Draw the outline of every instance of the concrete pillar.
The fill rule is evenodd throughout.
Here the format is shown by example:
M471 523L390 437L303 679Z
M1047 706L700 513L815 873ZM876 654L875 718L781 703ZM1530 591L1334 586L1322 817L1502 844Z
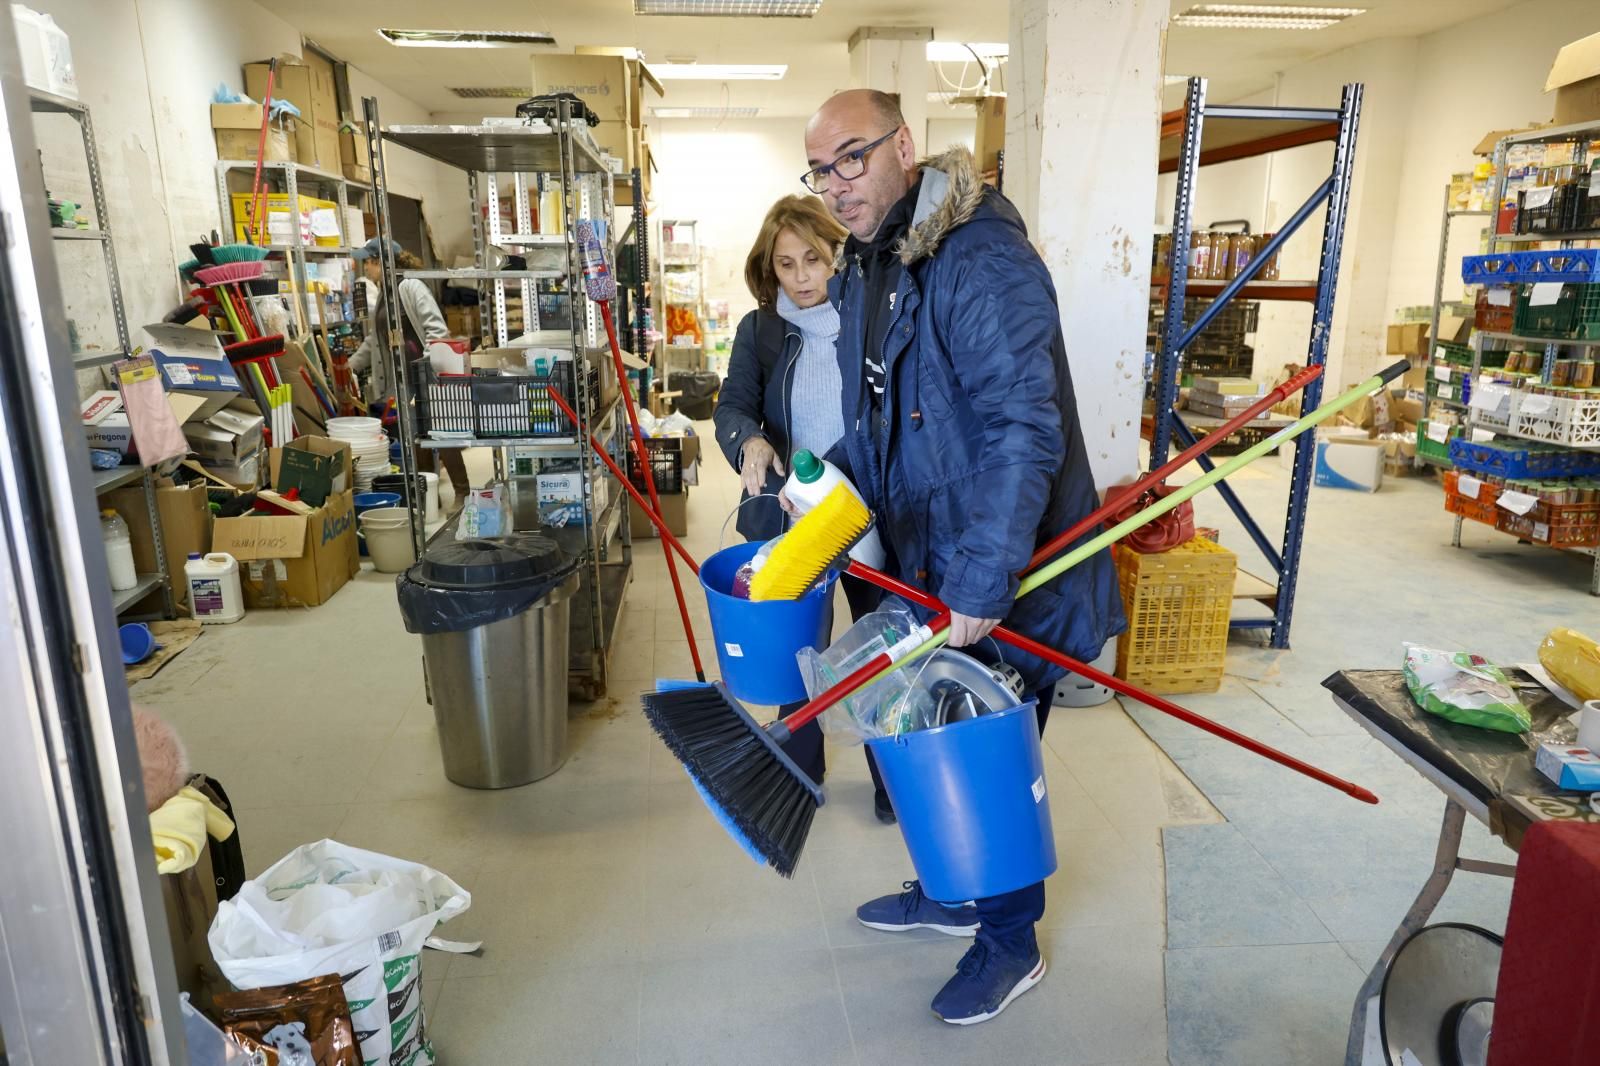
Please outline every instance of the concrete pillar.
M852 88L868 88L898 94L902 111L919 152L927 149L927 95L930 83L926 46L934 38L931 27L860 27L849 40Z
M1054 279L1083 432L1098 487L1129 480L1139 468L1139 430L1156 190L1164 42L1169 6L1164 0L1128 0L1099 4L1063 3L1058 0L1011 0L1004 193L1018 206Z

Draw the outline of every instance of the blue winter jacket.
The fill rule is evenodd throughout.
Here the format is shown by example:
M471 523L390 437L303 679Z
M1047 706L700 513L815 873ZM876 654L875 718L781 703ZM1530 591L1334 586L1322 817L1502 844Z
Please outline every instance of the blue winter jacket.
M865 287L859 261L845 261L829 286L842 320L837 350L842 373L845 435L828 456L849 473L876 515L896 575L934 593L956 611L979 618L1003 618L1009 627L1083 661L1091 661L1126 624L1109 551L1101 552L1014 603L1020 576L1036 548L1094 509L1098 502L1079 422L1052 282L1014 207L998 192L983 185L964 147L923 164L922 184L910 231L897 249L904 265L883 343L887 379L880 417L874 418L863 365ZM1053 683L1064 671L1005 646L1001 656L1019 669L1031 690ZM987 658L988 641L966 650Z

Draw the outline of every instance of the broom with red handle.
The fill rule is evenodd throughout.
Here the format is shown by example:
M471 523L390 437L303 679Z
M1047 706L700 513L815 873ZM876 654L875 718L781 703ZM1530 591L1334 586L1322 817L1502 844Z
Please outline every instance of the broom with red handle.
M249 235L251 243L266 243L257 239L257 233L265 231L261 214L263 164L278 60L275 56L269 61L265 95L262 105L262 121L260 129L251 198L252 210Z

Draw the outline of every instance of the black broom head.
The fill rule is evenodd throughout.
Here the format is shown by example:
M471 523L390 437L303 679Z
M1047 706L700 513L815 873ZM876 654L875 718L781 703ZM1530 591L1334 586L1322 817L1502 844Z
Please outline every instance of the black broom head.
M822 790L801 771L773 737L719 683L644 694L644 711L652 726L684 766L705 802L734 839L756 860L768 864L786 878L793 874L817 809L824 801Z

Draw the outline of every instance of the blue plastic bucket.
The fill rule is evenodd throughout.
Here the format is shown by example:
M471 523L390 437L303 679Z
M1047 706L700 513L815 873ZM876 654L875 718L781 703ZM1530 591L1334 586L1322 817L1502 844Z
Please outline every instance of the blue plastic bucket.
M831 618L829 608L834 578L830 575L825 583L799 600L751 602L731 595L735 574L762 546L756 541L723 549L703 561L699 576L706 597L722 681L738 700L760 705L777 706L808 698L795 654L804 647L826 647Z
M150 657L158 648L155 637L144 623L129 623L119 626L119 633L123 662L127 665L133 665L141 662Z
M936 901L957 902L1004 894L1042 881L1058 868L1034 700L1018 707L927 730L869 741L924 893Z

